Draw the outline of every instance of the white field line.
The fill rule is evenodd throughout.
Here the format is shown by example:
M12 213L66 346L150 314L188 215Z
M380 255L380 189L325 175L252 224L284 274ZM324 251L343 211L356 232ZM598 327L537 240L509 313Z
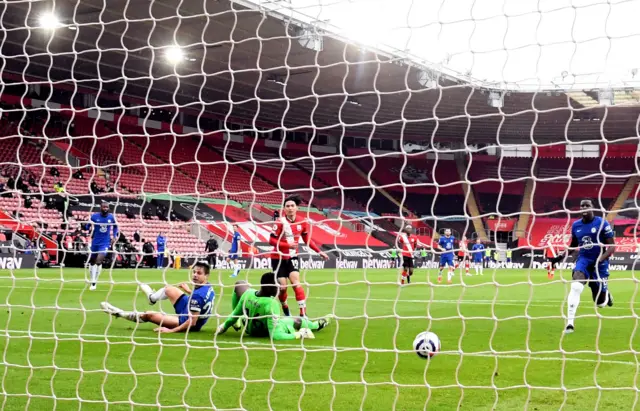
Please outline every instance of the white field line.
M398 353L411 353L413 350L388 349L361 347L351 347L312 345L301 344L297 345L252 341L234 341L213 339L213 335L210 339L174 338L157 335L153 337L98 334L13 330L0 329L0 338L27 338L44 339L49 336L58 341L71 340L95 341L99 339L107 343L121 344L130 342L139 346L151 345L180 346L191 349L214 348L229 350L250 347L278 348L279 352L287 351L314 352L322 351L341 352ZM535 352L530 356L518 354L483 352L472 352L466 353L457 351L442 351L437 356L449 355L453 356L499 358L538 361L560 361L613 364L640 367L640 362L598 359L575 358L571 356L561 357L546 357L538 356ZM204 347L194 346L189 343L210 343L212 347ZM142 344L136 341L151 341L156 344ZM228 345L235 346L238 348L223 348L218 345ZM614 355L632 354L632 352L623 352ZM121 342L113 342L109 340L125 340ZM591 355L596 355L595 351L587 353ZM548 350L543 354L550 354ZM175 344L164 344L170 342Z

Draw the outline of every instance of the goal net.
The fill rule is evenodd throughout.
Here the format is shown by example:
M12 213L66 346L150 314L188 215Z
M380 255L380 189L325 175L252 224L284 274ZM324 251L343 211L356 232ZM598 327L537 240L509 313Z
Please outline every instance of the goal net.
M638 67L640 1L508 1L312 0L126 1L21 1L1 3L0 198L1 392L3 409L212 409L272 410L626 409L638 406L637 262L639 98ZM238 307L237 280L259 289L262 274L272 271L274 241L286 256L276 262L277 277L286 284L272 305L279 314L287 302L293 323L281 320L270 336L248 335L254 320L248 298ZM588 256L613 235L616 251L605 266L586 265L589 291L573 282L572 223L583 217L582 199L598 220L575 238ZM236 307L245 329L215 333ZM591 297L593 287L609 287L608 299L597 308ZM427 361L416 354L414 343L440 351ZM211 268L207 286L194 264L205 259ZM300 197L295 221L293 217L291 195ZM426 330L438 337L418 338ZM577 306L575 322L567 314Z

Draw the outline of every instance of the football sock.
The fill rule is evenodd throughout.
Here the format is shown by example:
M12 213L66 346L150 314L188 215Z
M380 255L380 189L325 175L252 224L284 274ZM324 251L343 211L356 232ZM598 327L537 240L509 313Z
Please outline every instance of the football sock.
M580 302L580 295L584 289L584 285L577 281L573 281L571 285L571 290L570 290L567 302L568 303L567 314L567 325L574 325L575 316Z
M293 288L295 295L296 300L299 306L300 312L300 316L306 316L306 297L304 289L300 286L294 286Z
M90 265L89 271L90 269L90 281L91 285L95 285L97 281L97 265Z
M287 302L287 291L285 290L283 291L281 290L278 296L278 298L280 301L282 306L283 314L286 316L290 316L290 313L289 308Z
M149 298L150 302L155 303L158 301L168 299L166 295L165 287L162 287L162 288L158 290L149 296Z

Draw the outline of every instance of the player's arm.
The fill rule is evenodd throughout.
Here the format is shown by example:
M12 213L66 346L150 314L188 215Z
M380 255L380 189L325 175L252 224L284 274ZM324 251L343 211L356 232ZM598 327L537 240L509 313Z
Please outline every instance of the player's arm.
M165 327L159 327L153 330L160 333L175 333L184 332L196 325L198 319L204 302L202 299L192 297L190 301L189 318L183 323L176 327L172 329Z
M574 259L579 252L579 241L575 234L572 234L572 238L571 242L569 246L569 251L564 254L566 255L561 255L550 260L553 262L557 262L561 260L570 256L574 257Z
M323 259L328 260L328 258L327 254L323 252L320 248L312 239L310 234L308 230L309 226L307 223L305 226L305 230L306 231L302 232L301 237L304 243L308 245L311 249L318 253Z
M113 236L112 243L114 243L118 240L119 236L119 232L117 220L116 220L115 216L113 216L114 220L113 232Z
M89 238L93 238L93 235L95 227L94 217L93 214L90 218L89 229L89 235L88 233Z
M608 260L612 256L615 251L615 245L614 234L612 229L609 223L605 221L603 229L600 235L601 240L604 244L605 252L598 258L598 263Z
M216 334L220 334L226 332L238 319L243 313L245 297L249 293L245 292L232 312L228 317L223 324L218 327Z

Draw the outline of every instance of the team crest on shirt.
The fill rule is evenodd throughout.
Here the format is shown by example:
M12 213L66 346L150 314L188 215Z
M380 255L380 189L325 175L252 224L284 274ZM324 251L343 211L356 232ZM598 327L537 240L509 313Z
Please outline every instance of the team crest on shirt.
M298 225L297 226L297 230L300 231L302 230L302 228L300 224Z
M594 226L591 230L592 233L596 233L596 231L597 231L595 227Z

